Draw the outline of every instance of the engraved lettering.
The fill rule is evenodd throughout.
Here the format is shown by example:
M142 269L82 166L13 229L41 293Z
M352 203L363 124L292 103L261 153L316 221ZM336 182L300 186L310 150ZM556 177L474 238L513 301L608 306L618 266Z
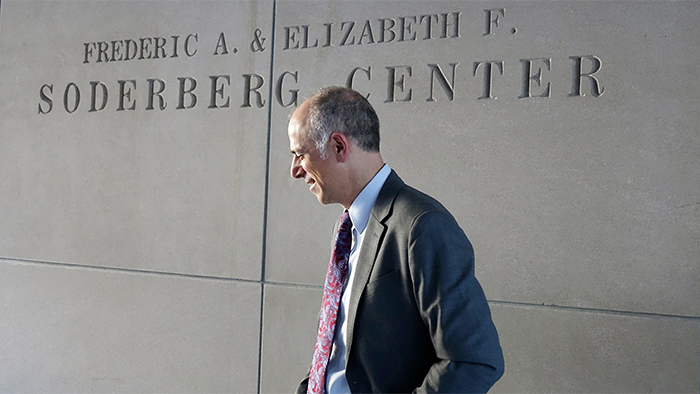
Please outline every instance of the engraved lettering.
M39 90L40 99L47 104L48 108L42 108L41 103L38 104L38 114L47 114L52 111L53 106L53 102L51 98L46 94L45 90L48 88L49 93L53 94L53 84L44 84Z
M217 44L215 50L214 55L219 55L219 52L220 48L222 50L221 54L226 54L230 53L228 51L224 33L222 32L221 32L217 41Z
M375 43L373 34L370 22L371 21L367 20L364 26L362 31L361 36L358 42L358 45L362 45L363 41L364 38L368 38L368 43Z
M432 27L433 17L437 23L439 20L439 16L436 14L429 14L427 15L421 15L420 20L419 20L421 25L425 21L426 32L424 38L423 36L423 40L433 39L432 38Z
M380 38L378 42L382 43L387 42L391 42L395 39L396 35L393 29L396 23L393 19L387 18L381 18L380 21L381 30L380 28ZM386 38L388 32L390 37L391 38ZM388 25L387 27L387 22L392 22Z
M162 37L156 37L154 38L155 42L154 54L153 58L155 59L162 58L160 57L165 58L166 56L166 52L164 47L166 43L166 39Z
M178 47L178 43L179 35L174 35L170 37L173 39L173 46L171 58L177 58L178 56L177 51Z
M179 85L179 98L178 105L175 109L189 109L195 107L197 100L197 96L192 92L196 89L197 83L195 79L191 77L178 77ZM190 103L187 107L185 104L185 97L186 93L190 98ZM185 87L187 82L189 82L190 86L187 90Z
M439 65L437 64L428 64L431 70L430 89L430 95L426 101L429 102L436 101L433 96L434 88L434 83L436 75L438 82L445 93L449 101L453 101L454 97L455 89L454 91L455 83L455 74L456 66L460 63L449 63L452 68L452 75L451 82L447 80Z
M145 37L136 39L132 39L105 41L83 43L84 49L83 65L93 61L96 63L121 61L152 59L175 58L179 57L178 51L180 35L171 35L170 39L163 37ZM191 57L197 52L196 48L192 47L193 42L198 42L198 34L190 34L186 37L184 48L188 56ZM170 54L167 51L172 50Z
M126 61L134 59L136 57L138 50L138 46L137 42L132 39L128 39L126 40L125 41L125 52L123 60ZM132 48L133 45L133 53L129 52Z
M106 106L108 99L108 93L107 88L105 84L99 81L91 81L91 106L89 112L98 112L103 110ZM98 85L101 89L102 93L101 104L100 108L97 108L97 89Z
M446 13L441 14L441 19L442 33L440 38L448 38L448 32L450 26L452 27L452 31L449 38L455 38L460 37L459 30L459 19L461 12L453 12L448 14ZM452 18L452 23L448 22L448 18L450 15Z
M592 75L596 74L601 68L602 64L600 59L595 56L587 55L589 56L572 56L568 57L572 60L572 90L568 97L585 96L581 91L581 81L584 77L589 79L591 88L591 93L594 97L598 97L603 94L604 90L597 78ZM585 58L591 62L591 71L587 73L582 73L582 59Z
M461 12L424 14L391 18L384 18L368 19L356 21L348 20L340 22L329 22L317 25L310 24L295 26L284 26L284 39L283 50L296 49L319 48L338 46L364 45L395 42L414 41L418 39L427 40L442 38L453 38L460 37L460 20Z
M293 105L297 105L298 99L298 95L299 89L290 89L291 97L290 101L285 103L282 97L282 92L283 88L284 80L287 75L292 76L295 83L299 82L298 81L298 72L296 71L294 72L284 71L277 80L275 93L277 100L280 105L284 107L288 107Z
M149 87L149 95L148 104L146 110L154 110L154 100L157 95L159 102L159 108L162 112L167 106L163 97L162 94L165 89L165 83L162 79L153 78L151 79L147 79ZM156 92L155 88L155 84L157 81L159 85L159 88Z
M474 62L473 69L473 75L476 76L479 67L482 63L484 66L483 93L479 99L496 99L496 97L492 96L493 74L493 70L492 65L496 65L499 70L501 75L503 75L503 61L486 61L484 62Z
M138 40L141 42L139 54L139 60L145 59L149 59L151 58L150 47L151 42L151 38L142 38ZM146 57L145 52L149 52L147 56Z
M397 101L395 98L396 88L398 88L402 92L406 91L405 77L407 73L408 77L412 77L412 66L387 66L386 69L388 70L387 99L384 101L385 103ZM406 94L403 99L399 99L398 101L412 101L412 89L409 88ZM406 74L402 73L397 80L397 69L405 69Z
M229 108L230 98L224 95L224 87L223 82L219 88L217 88L217 82L219 78L225 79L227 86L230 86L230 75L218 75L216 76L210 76L211 84L211 92L209 109L216 108ZM222 98L226 97L226 100L224 104L220 106L217 105L217 95Z
M254 40L250 43L250 48L252 52L262 52L265 50L264 43L266 40L266 38L262 37L262 30L258 29L256 29L254 33Z
M251 93L256 93L256 104L258 108L262 108L265 104L262 94L259 90L263 85L264 81L263 77L257 74L244 74L243 77L245 82L244 85L244 103L240 108L251 107L250 100ZM253 88L251 82L253 78L256 80L256 86Z
M495 35L494 28L499 26L500 22L499 13L503 17L505 17L505 8L498 8L496 9L490 9L484 10L485 14L485 31L484 36Z
M136 89L136 80L118 80L119 88L119 103L117 111L124 111L125 109L125 99L132 102L130 107L126 109L131 110L135 110L135 98L133 101L131 95L132 91L131 88ZM128 81L133 87L127 89L125 85Z
M104 62L109 62L110 58L108 53L109 45L107 42L98 42L98 58L97 63L102 62L103 54L105 59Z
M355 42L355 38L353 35L352 40L353 41L348 42L347 41L350 35L352 31L355 24L355 22L353 21L350 21L346 22L342 22L341 25L341 32L347 26L349 27L348 28L343 37L341 41L340 46L343 46L347 44L348 45L353 45Z
M371 66L370 66L365 69L366 68L357 67L352 70L349 75L346 81L346 87L350 89L357 90L353 87L354 83L354 78L357 72L359 71L363 71L366 76L368 81L371 81ZM369 92L365 97L365 98L369 98L370 94Z
M414 41L416 38L416 33L413 29L413 26L416 22L416 15L411 17L399 17L400 25L400 32L398 41L402 42L403 41Z
M284 27L285 33L285 45L284 50L293 49L299 49L299 43L297 40L297 35L299 32L299 26L290 26ZM290 46L293 44L295 46ZM296 32L292 31L295 30Z
M185 40L184 50L186 55L189 57L193 57L197 52L197 49L195 49L191 53L190 46L190 41L193 37L195 42L198 42L198 35L196 34L189 34Z
M122 41L113 41L111 42L112 52L111 61L121 61L122 59L120 51L121 49Z
M533 97L531 94L531 82L534 81L539 88L542 83L542 67L538 66L536 73L532 74L532 63L536 61L543 63L549 72L551 65L551 59L547 58L536 58L534 59L521 59L520 61L522 65L522 86L521 95L517 98L528 98ZM535 96L536 97L550 97L550 84L548 81L546 88L542 94Z
M65 110L69 113L72 113L76 111L79 105L80 101L80 91L78 87L74 82L70 82L66 87L64 93L64 97L63 101ZM69 94L72 86L74 89L74 105L71 110L69 107Z
M96 44L91 42L92 43L85 43L83 44L85 49L84 51L85 55L83 63L85 64L90 62L89 61L88 58L92 56L92 46L94 46Z
M326 41L323 46L324 47L332 46L331 41L332 33L331 35L332 29L332 27L333 23L324 23L324 25L326 28Z
M302 36L303 38L303 43L302 47L303 49L310 48L316 48L318 45L318 39L315 40L313 45L309 46L309 25L304 25L302 26L303 32Z

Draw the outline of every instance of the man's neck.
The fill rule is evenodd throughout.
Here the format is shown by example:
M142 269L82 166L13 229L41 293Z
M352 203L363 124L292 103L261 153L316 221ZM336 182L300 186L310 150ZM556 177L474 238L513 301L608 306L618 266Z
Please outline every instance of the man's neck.
M382 168L384 166L384 162L379 153L367 153L356 159L357 161L355 167L356 169L350 177L349 175L350 188L353 192L346 201L342 204L345 209L349 209L352 203L366 186Z

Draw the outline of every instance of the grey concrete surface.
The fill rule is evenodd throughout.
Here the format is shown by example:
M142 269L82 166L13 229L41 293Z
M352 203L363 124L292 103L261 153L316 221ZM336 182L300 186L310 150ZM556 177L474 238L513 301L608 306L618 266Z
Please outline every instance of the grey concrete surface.
M122 271L44 265L3 259L0 263L0 335L3 339L0 350L0 392L255 392L257 385L259 316L260 310L260 285L230 281L191 278L158 274L127 273Z
M504 351L506 370L504 377L491 390L495 393L511 393L518 392L541 393L569 392L586 393L690 393L697 392L700 385L697 362L700 357L700 324L697 320L680 318L666 319L655 316L637 316L626 314L587 312L557 308L539 308L527 306L497 304L491 305L494 321L498 328Z
M291 392L302 379L308 370L311 362L316 336L316 330L318 323L319 309L321 304L322 290L318 289L299 287L290 287L275 285L267 285L265 289L264 304L263 339L261 370L261 393L274 393Z
M506 355L506 373L493 392L700 392L700 181L700 148L697 65L700 60L700 3L693 1L383 1L379 2L274 0L248 1L3 1L0 5L0 318L0 392L291 392L308 367L337 206L320 206L303 183L290 178L287 118L297 104L323 86L348 84L369 97L382 122L382 156L408 183L438 198L452 211L475 246L477 274L492 305Z

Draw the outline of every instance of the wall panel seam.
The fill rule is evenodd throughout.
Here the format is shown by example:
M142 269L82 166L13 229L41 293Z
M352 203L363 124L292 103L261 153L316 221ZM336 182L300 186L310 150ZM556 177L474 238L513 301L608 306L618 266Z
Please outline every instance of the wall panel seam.
M175 277L199 280L205 280L234 282L250 284L259 284L263 286L269 285L282 287L315 290L321 290L323 285L302 284L296 283L224 277L190 274L132 269L128 268L93 266L71 263L41 261L13 258L0 257L0 264L17 265L39 265L74 269L93 270L111 272L119 272L127 274L135 274L170 277ZM700 316L669 314L597 308L578 307L552 304L511 301L489 299L489 304L494 305L538 309L549 309L573 312L603 314L645 318L666 319L675 319L694 322L700 322Z
M272 80L273 81L275 65L275 42L276 20L276 0L273 0L271 14L271 31L270 55L268 97L267 133L266 150L265 179L263 221L262 236L261 269L260 275L261 283L260 310L259 333L258 361L257 382L257 394L261 394L262 377L264 316L266 265L266 253L269 205L270 168L271 150L271 140L273 96Z
M667 319L691 321L700 322L700 316L668 314L634 311L594 308L576 307L563 305L549 304L542 304L510 301L492 300L488 300L489 304L492 305L519 307L535 309L548 309L582 313L603 314L642 318Z

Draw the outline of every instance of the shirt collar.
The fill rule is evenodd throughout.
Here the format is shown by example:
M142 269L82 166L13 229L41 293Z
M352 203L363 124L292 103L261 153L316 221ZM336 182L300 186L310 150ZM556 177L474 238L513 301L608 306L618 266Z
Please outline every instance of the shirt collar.
M382 168L365 187L353 202L349 210L349 214L354 227L359 233L363 233L367 225L373 207L380 191L391 172L391 169L386 163Z

